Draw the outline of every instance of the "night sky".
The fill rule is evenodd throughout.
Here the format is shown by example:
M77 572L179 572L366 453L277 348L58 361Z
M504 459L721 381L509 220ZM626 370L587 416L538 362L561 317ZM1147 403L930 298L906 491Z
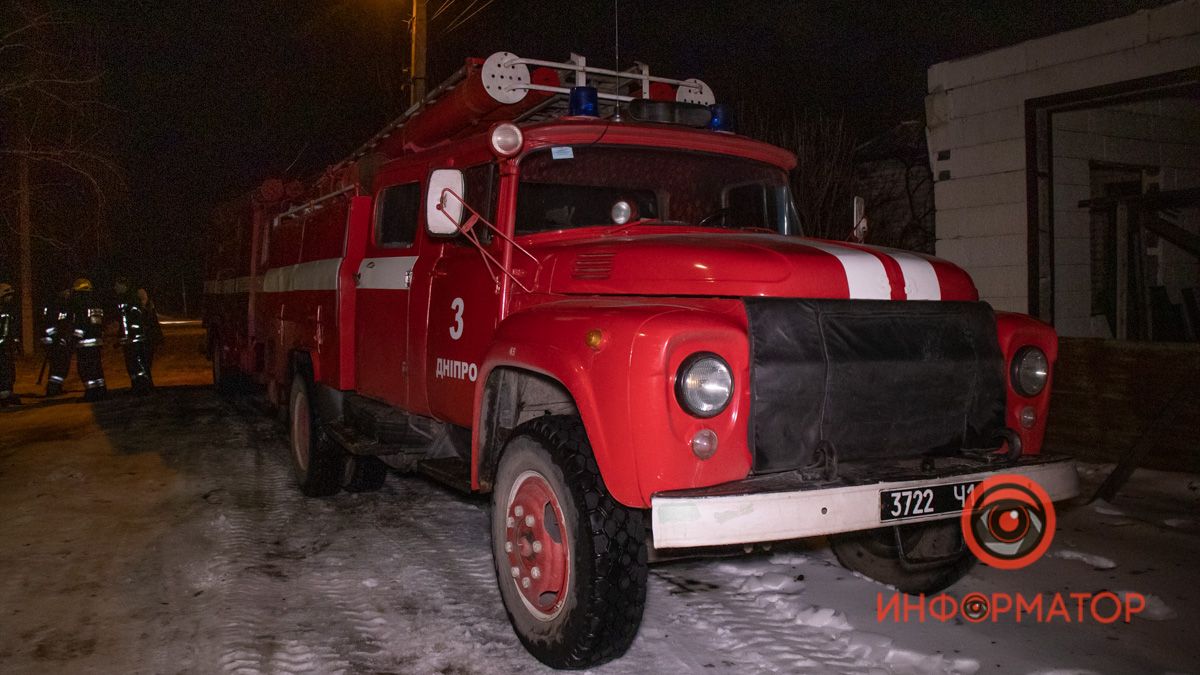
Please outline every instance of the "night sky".
M409 55L405 22L412 6L404 0L76 0L68 3L97 43L103 75L102 99L110 107L103 139L125 171L130 191L110 212L111 246L95 268L124 267L156 290L165 305L174 305L181 278L199 283L204 227L213 206L285 171L300 177L339 159L406 107L407 95L398 88ZM1127 0L968 2L933 0L917 3L888 2L620 1L620 65L643 60L659 75L703 78L721 101L842 115L863 140L903 120L921 117L927 68L934 63L1122 15L1163 2ZM613 64L613 1L494 0L468 22L446 31L472 0L429 0L431 17L444 2L453 2L429 27L429 78L431 87L458 68L464 58L506 49L522 56L562 60L573 50L606 67Z

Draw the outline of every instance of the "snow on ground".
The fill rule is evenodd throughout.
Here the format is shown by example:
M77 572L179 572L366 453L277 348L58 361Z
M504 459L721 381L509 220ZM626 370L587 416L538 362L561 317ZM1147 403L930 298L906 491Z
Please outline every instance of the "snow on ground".
M206 364L191 353L199 337L194 328L172 328L172 350L159 364L160 393L144 400L117 390L111 400L89 407L73 397L47 403L30 396L28 409L0 414L0 672L280 672L517 673L546 672L519 645L500 606L486 534L487 500L466 498L415 477L392 476L380 493L305 500L293 486L282 429L246 400L221 400L204 385ZM1149 595L1147 610L1130 624L930 623L877 621L876 599L891 590L843 570L820 540L777 546L770 552L659 563L652 568L646 614L638 639L624 658L597 669L602 673L768 672L945 673L1189 672L1198 669L1200 648L1193 636L1200 606L1195 559L1200 552L1200 478L1141 470L1114 503L1064 509L1052 553L1029 569L1013 572L977 567L952 593L1136 592ZM1097 485L1109 467L1084 466L1085 485ZM113 387L124 386L117 360L108 356ZM28 366L18 390L34 393Z

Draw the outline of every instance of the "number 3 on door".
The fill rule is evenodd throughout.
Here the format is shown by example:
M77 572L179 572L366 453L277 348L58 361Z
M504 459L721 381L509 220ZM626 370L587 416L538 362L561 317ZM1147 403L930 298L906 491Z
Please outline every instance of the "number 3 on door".
M452 339L457 341L462 335L464 326L463 319L463 313L465 305L463 299L460 297L454 299L451 304L451 309L455 311L454 321L454 325L450 327L449 332Z

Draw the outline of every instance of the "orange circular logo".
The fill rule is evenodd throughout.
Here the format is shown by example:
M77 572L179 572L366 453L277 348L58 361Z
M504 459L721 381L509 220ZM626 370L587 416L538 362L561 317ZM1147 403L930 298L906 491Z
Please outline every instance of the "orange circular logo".
M976 486L965 501L961 521L964 539L971 551L987 565L1001 569L1018 569L1030 565L1044 554L1049 547L1054 534L1056 521L1053 505L1046 491L1032 479L1018 475L998 475L987 479Z

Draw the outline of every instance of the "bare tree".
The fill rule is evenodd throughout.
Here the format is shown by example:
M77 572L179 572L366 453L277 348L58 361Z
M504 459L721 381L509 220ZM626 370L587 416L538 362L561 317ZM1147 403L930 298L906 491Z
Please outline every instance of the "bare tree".
M32 350L34 261L76 252L94 240L98 249L102 241L102 228L108 195L121 188L121 173L97 144L99 75L94 51L68 14L50 6L47 0L31 0L7 4L0 12L0 123L7 132L0 139L0 153L15 170L11 190L0 191L4 222L17 237L22 305L23 345L27 354Z
M797 156L797 165L791 175L791 187L804 234L808 236L837 240L847 240L852 230L852 200L855 194L854 152L856 145L855 137L846 127L842 119L829 117L823 114L803 114L795 112L774 115L744 108L737 115L742 119L742 132L751 137L788 149Z
M934 245L933 218L934 209L932 173L929 165L924 124L920 121L906 121L856 148L856 190L866 199L868 219L870 223L869 240L874 244L932 253Z

